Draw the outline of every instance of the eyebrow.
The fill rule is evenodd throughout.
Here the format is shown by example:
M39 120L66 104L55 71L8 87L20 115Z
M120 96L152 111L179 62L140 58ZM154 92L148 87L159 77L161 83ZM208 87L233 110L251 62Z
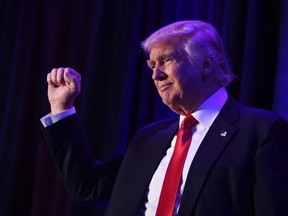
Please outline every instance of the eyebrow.
M149 59L146 61L149 68L151 68L153 64L154 60L153 62L151 59Z
M156 58L156 62L158 59L158 61L168 57L173 57L174 59L177 55L174 54L176 53L170 53L168 54L163 53L159 54ZM147 62L148 66L150 64L151 65L154 61L155 60L148 59Z

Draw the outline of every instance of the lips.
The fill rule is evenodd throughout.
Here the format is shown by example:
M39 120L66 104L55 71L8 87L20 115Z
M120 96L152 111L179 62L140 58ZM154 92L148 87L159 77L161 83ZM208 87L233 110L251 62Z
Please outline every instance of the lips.
M172 83L166 83L168 84L163 84L158 87L160 88L158 88L160 92L162 92L166 90L171 87Z

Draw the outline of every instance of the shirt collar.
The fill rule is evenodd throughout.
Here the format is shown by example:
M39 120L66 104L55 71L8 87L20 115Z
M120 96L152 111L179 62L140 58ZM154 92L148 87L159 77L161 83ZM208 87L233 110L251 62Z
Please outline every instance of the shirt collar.
M192 115L199 123L205 127L209 128L212 124L218 115L220 111L224 105L228 97L227 91L226 91L225 87L222 87L202 103L192 114ZM185 117L181 115L180 117L179 124L181 124L181 123Z

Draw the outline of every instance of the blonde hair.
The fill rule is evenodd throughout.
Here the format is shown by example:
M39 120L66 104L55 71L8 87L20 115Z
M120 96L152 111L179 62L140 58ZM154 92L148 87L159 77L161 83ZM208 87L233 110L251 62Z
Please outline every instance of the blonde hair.
M234 75L229 65L227 56L226 56L222 40L217 30L210 24L202 21L194 20L188 20L186 21L181 21L173 23L162 28L158 30L153 33L142 42L141 45L144 51L149 54L154 46L159 45L167 45L172 46L179 51L185 52L188 58L191 63L200 59L204 56L210 59L216 69L215 71L215 75L218 81L222 86L226 86L234 79Z

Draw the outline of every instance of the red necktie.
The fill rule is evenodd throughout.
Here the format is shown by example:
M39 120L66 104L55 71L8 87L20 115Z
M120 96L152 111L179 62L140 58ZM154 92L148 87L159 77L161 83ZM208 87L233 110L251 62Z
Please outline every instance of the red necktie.
M174 204L175 206L176 195L178 190L184 164L188 151L192 138L192 132L191 128L198 122L192 115L187 115L184 119L178 132L177 137L175 148L167 169L162 187L158 205L156 213L156 216L170 216L173 214Z

